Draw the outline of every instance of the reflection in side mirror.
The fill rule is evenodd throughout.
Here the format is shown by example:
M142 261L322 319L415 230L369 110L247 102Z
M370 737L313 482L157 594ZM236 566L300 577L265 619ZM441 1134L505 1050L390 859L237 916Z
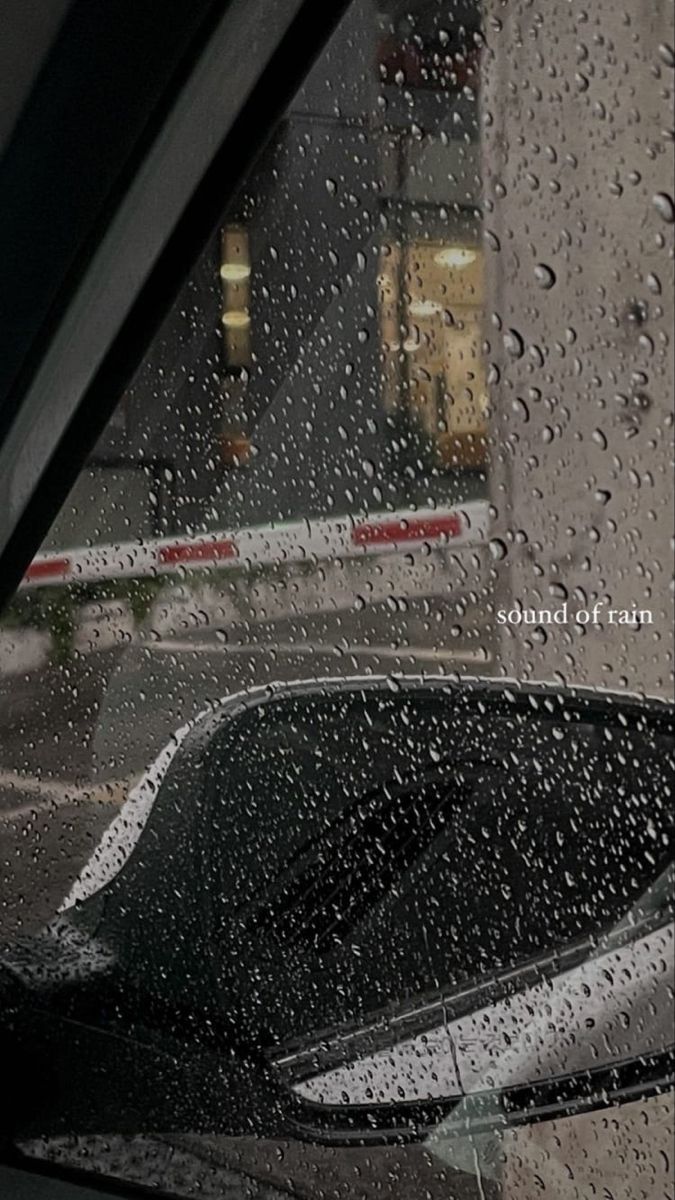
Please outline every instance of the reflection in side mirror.
M653 886L668 861L672 822L665 783L673 746L667 705L539 686L517 688L485 680L420 679L411 677L307 681L231 696L175 735L119 812L52 925L4 952L0 964L24 990L13 1009L21 1044L51 1063L58 1113L47 1095L30 1098L24 1129L107 1132L114 1084L136 1128L181 1129L189 1111L193 1128L231 1134L274 1119L276 1129L317 1138L421 1136L448 1118L480 1125L634 1089L661 1083L672 1012L673 947L663 878ZM88 1085L104 1060L111 1075L105 1089Z
M562 972L560 961L539 962L437 1006L435 1011L410 1016L425 1023L425 1030L377 1052L295 1084L295 1092L315 1106L315 1121L320 1127L322 1110L333 1119L326 1126L373 1130L374 1119L381 1128L406 1127L409 1108L419 1117L427 1105L431 1123L436 1122L438 1101L450 1112L442 1127L445 1136L536 1118L537 1107L545 1107L547 1116L594 1106L602 1095L607 1102L630 1087L635 1093L640 1064L646 1091L672 1081L674 959L674 923L653 925L641 934L623 932L597 951L586 945L567 954L580 960Z

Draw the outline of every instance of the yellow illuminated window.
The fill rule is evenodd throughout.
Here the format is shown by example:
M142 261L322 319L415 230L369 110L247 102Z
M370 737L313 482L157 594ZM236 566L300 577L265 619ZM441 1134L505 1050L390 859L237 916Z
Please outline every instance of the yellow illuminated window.
M380 319L383 359L383 399L389 412L403 403L419 428L434 442L438 461L446 467L474 467L483 465L486 456L487 396L485 364L482 351L484 289L482 252L480 247L459 241L453 243L422 241L404 245L389 245L382 248L379 276Z
M248 367L251 361L250 308L250 284L251 270L248 231L240 225L228 225L223 229L221 241L221 255L220 276L222 287L222 332L226 365L232 369Z

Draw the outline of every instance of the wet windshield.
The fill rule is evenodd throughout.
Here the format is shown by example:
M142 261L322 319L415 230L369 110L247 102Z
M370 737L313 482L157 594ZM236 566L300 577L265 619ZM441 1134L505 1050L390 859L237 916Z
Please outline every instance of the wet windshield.
M671 481L673 360L672 35L666 3L579 7L554 0L539 13L525 0L353 0L203 249L11 603L0 619L1 975L16 1048L59 1084L22 1105L10 1136L26 1155L182 1195L401 1198L660 1197L669 1193L672 1118L672 708Z

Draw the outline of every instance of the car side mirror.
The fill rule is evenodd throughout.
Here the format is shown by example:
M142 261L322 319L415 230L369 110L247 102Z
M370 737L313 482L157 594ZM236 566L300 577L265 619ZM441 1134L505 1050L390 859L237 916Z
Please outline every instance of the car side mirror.
M668 705L542 687L514 688L492 680L370 679L305 681L230 697L174 736L129 797L50 927L3 955L3 965L24 990L11 1004L25 1052L49 1063L55 1085L31 1118L36 1129L106 1130L112 1104L149 1128L190 1128L235 1133L252 1127L326 1140L425 1137L436 1127L492 1127L661 1085L671 1076L673 940L666 869L671 819L664 781L673 747ZM111 1086L90 1089L103 1064Z
M616 929L598 945L591 942L573 947L561 956L540 960L422 1010L398 1015L395 1024L364 1031L345 1031L326 1042L286 1057L279 1065L288 1073L300 1075L293 1088L308 1104L306 1133L318 1140L370 1140L403 1135L449 1140L515 1125L585 1111L626 1099L649 1095L673 1085L675 1061L673 1053L674 925L660 905L655 910L652 899L663 891L663 877L645 898L645 914L633 926ZM336 1055L342 1059L341 1065L326 1066Z

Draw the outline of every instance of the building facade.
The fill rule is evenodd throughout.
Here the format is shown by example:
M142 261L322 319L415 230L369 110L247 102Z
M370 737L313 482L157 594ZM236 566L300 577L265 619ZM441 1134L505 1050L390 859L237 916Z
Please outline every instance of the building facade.
M320 516L459 502L486 494L486 370L483 349L484 296L479 131L481 24L477 3L458 4L449 29L441 6L426 1L411 5L356 0L317 63L220 229L216 231L96 452L89 480L119 491L120 528L91 531L98 542L124 537L125 506L145 506L147 535ZM173 454L180 442L180 466Z

